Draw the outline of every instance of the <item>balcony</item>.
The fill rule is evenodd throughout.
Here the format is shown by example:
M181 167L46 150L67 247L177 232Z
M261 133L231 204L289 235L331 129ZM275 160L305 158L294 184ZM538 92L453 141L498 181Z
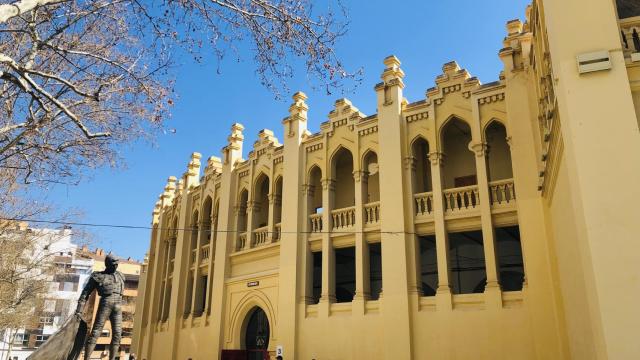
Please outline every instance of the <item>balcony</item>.
M197 257L198 249L192 249L191 252L190 263L192 266L195 265Z
M241 251L245 248L247 237L247 233L245 232L239 234L236 245L236 251Z
M273 240L273 242L279 241L281 237L281 223L277 223L274 227Z
M443 198L445 215L457 215L474 211L479 210L479 193L477 185L467 186L443 190Z
M427 192L423 193L414 194L415 210L415 216L418 218L428 218L433 217L433 211L434 207L433 200L433 196L432 192Z
M264 226L256 229L253 232L253 242L252 247L256 247L266 245L269 241L269 228L268 226Z
M373 202L364 205L363 211L364 221L364 226L367 227L379 225L380 219L380 202Z
M332 221L332 230L337 231L343 231L350 230L354 227L356 218L355 213L355 206L334 210L331 211Z
M316 233L318 234L322 232L323 228L322 214L312 214L309 216L310 224L310 232L312 233Z
M206 245L201 246L200 251L200 264L202 265L208 261L210 256L210 244L206 244Z
M492 210L496 208L512 207L515 206L515 195L514 184L513 179L504 179L506 180L495 181L489 183L490 192L489 193L491 206Z
M624 54L625 58L630 58L632 62L636 62L640 61L640 15L619 20L619 24L621 32L622 44Z

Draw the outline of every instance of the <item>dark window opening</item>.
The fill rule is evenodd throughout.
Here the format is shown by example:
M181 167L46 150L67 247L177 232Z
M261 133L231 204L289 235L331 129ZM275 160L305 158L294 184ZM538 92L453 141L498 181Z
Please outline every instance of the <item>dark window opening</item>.
M519 227L517 226L495 228L495 236L497 256L497 263L500 279L501 287L503 291L521 291L524 280L524 269L520 236Z
M319 302L321 296L322 286L322 252L312 252L312 293L313 303L316 304Z
M435 235L419 236L420 256L420 270L421 278L420 276L422 292L424 296L434 296L438 285L437 253L436 252L436 242Z
M336 300L338 303L345 302L352 302L355 291L355 277L356 273L355 254L355 247L349 247L347 248L335 249L335 290Z
M640 4L635 0L616 0L618 11L618 15L620 19L623 19L636 16L640 16Z
M482 232L478 231L472 231L453 233L449 233L449 262L451 278L450 281L453 294L483 293L486 283L486 273Z
M376 243L372 244L369 244L369 269L370 291L370 300L378 300L381 292L382 292L382 276L381 247L381 243Z

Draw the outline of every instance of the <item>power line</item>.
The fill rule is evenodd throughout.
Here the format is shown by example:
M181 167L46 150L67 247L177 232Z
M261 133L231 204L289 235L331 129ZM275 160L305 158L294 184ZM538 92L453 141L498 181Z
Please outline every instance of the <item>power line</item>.
M11 221L37 223L51 224L73 226L84 226L89 227L112 228L146 230L155 230L153 229L171 231L197 231L210 232L233 233L244 233L248 231L229 230L217 229L214 231L210 229L188 228L157 227L119 224L107 224L74 222L55 220L48 220L21 218L0 218L0 220ZM357 234L374 233L398 235L398 234L417 235L417 233L404 231L382 231L378 230L376 231L293 231L265 231L265 233L296 234Z

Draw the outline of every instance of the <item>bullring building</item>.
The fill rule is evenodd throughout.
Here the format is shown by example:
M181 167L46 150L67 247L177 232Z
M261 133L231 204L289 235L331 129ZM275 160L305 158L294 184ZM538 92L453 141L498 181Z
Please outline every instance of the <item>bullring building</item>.
M242 124L233 124L221 156L204 159L194 152L182 178L170 177L155 207L148 261L144 267L136 314L133 348L140 360L250 359L361 359L634 359L640 354L640 258L638 205L640 201L640 38L640 10L637 2L604 0L536 0L526 10L526 21L509 20L499 55L504 67L495 81L483 84L455 62L446 63L423 99L408 101L402 94L406 77L396 56L386 57L380 83L375 86L377 114L364 114L348 99L338 99L317 133L310 133L305 94L297 92L279 131L261 130L253 144L246 142ZM246 159L241 156L249 145L251 151Z

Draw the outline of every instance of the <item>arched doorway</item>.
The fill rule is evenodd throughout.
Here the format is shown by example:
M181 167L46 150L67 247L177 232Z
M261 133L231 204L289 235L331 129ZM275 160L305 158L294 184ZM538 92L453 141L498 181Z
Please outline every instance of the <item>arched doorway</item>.
M266 313L261 308L256 306L247 314L247 322L245 332L245 348L247 351L247 360L259 360L268 359L268 355L267 351L269 343L270 333L270 328L268 319Z

